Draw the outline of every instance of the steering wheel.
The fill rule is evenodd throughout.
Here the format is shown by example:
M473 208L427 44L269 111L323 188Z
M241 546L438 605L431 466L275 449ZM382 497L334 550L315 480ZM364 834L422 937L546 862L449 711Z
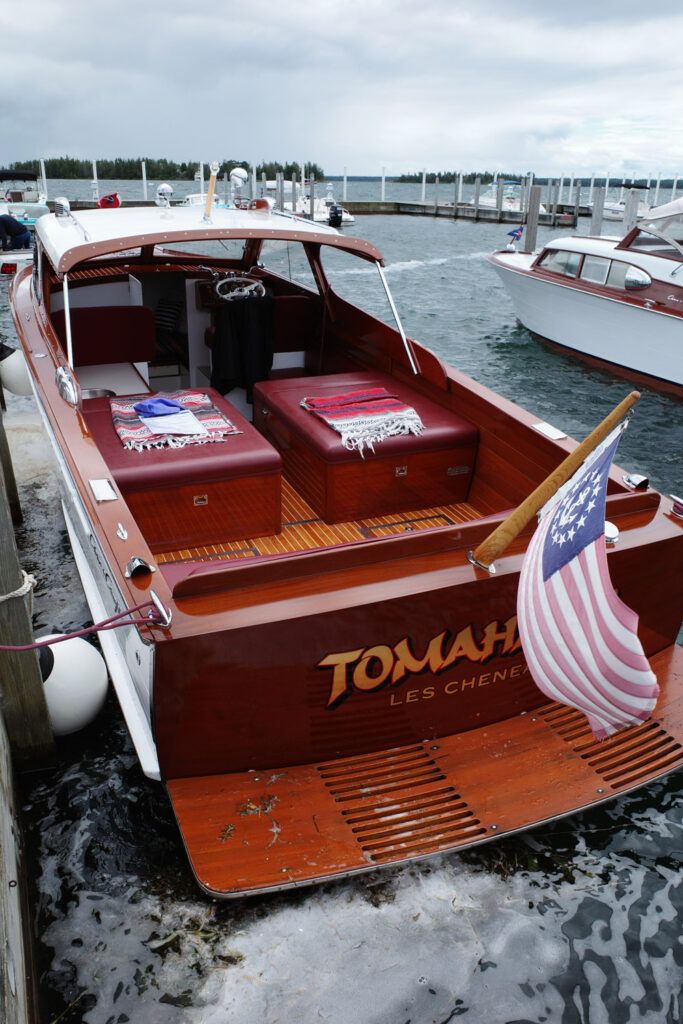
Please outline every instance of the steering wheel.
M218 297L224 300L228 300L250 296L261 297L265 295L265 288L261 281L242 275L236 275L234 276L224 277L215 284L215 292Z

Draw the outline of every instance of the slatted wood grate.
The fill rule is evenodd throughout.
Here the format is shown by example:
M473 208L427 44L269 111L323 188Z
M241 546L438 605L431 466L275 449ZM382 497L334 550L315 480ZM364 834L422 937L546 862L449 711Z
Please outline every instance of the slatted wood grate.
M614 792L631 788L642 778L652 776L653 772L662 772L683 765L683 746L654 719L621 731L603 740L596 740L593 736L585 716L577 710L555 703L537 710L536 714L550 726L573 748L574 752L587 762Z
M289 553L334 546L367 538L387 536L481 519L481 515L471 504L463 503L364 519L360 521L330 525L321 520L287 480L282 480L282 530L280 534L199 547L170 551L156 555L160 563L243 559L257 556Z
M420 744L379 755L368 755L318 767L319 774L335 801L343 805L342 815L368 859L379 863L413 855L437 852L485 835L487 831L447 779L438 764Z

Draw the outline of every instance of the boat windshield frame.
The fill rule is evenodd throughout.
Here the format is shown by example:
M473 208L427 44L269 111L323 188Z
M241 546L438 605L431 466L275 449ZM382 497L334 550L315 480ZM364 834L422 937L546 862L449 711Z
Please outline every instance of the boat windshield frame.
M641 223L636 228L637 232L623 248L631 249L639 234L648 234L665 242L673 247L679 254L683 260L683 246L669 235L651 226L646 226ZM657 255L666 257L666 253L657 253Z

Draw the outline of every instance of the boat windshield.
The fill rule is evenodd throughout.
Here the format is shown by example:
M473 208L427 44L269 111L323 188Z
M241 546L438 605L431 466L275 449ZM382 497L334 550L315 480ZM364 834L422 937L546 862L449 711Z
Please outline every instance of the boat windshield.
M203 238L190 241L175 241L155 246L154 253L155 259L162 259L166 256L185 254L205 258L241 260L245 245L245 240L237 238L219 239L209 239Z
M395 320L394 314L376 265L359 259L349 252L329 246L322 246L320 256L323 269L333 291L339 296L385 323L393 324Z
M683 212L677 212L668 217L661 217L650 219L645 218L638 223L639 232L631 243L628 248L642 249L659 254L676 255L679 259L683 254Z

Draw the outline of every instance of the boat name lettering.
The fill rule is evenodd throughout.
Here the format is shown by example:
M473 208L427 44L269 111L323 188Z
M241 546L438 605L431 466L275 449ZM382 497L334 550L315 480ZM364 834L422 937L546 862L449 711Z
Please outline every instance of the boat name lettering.
M432 685L426 686L421 689L410 689L401 693L391 692L389 706L392 707L434 698L438 692L451 696L460 694L499 682L521 678L528 673L528 666L523 662L495 671L446 681L440 689Z
M316 668L333 671L327 704L328 708L336 706L354 691L372 692L386 685L396 686L404 682L408 676L428 671L435 675L452 668L463 659L475 663L484 663L495 655L508 656L517 652L521 646L517 628L517 618L515 614L501 624L498 619L490 621L483 629L480 642L476 640L474 627L470 623L454 635L445 629L430 640L421 656L414 654L415 644L406 636L393 646L379 645L328 654L317 663Z

